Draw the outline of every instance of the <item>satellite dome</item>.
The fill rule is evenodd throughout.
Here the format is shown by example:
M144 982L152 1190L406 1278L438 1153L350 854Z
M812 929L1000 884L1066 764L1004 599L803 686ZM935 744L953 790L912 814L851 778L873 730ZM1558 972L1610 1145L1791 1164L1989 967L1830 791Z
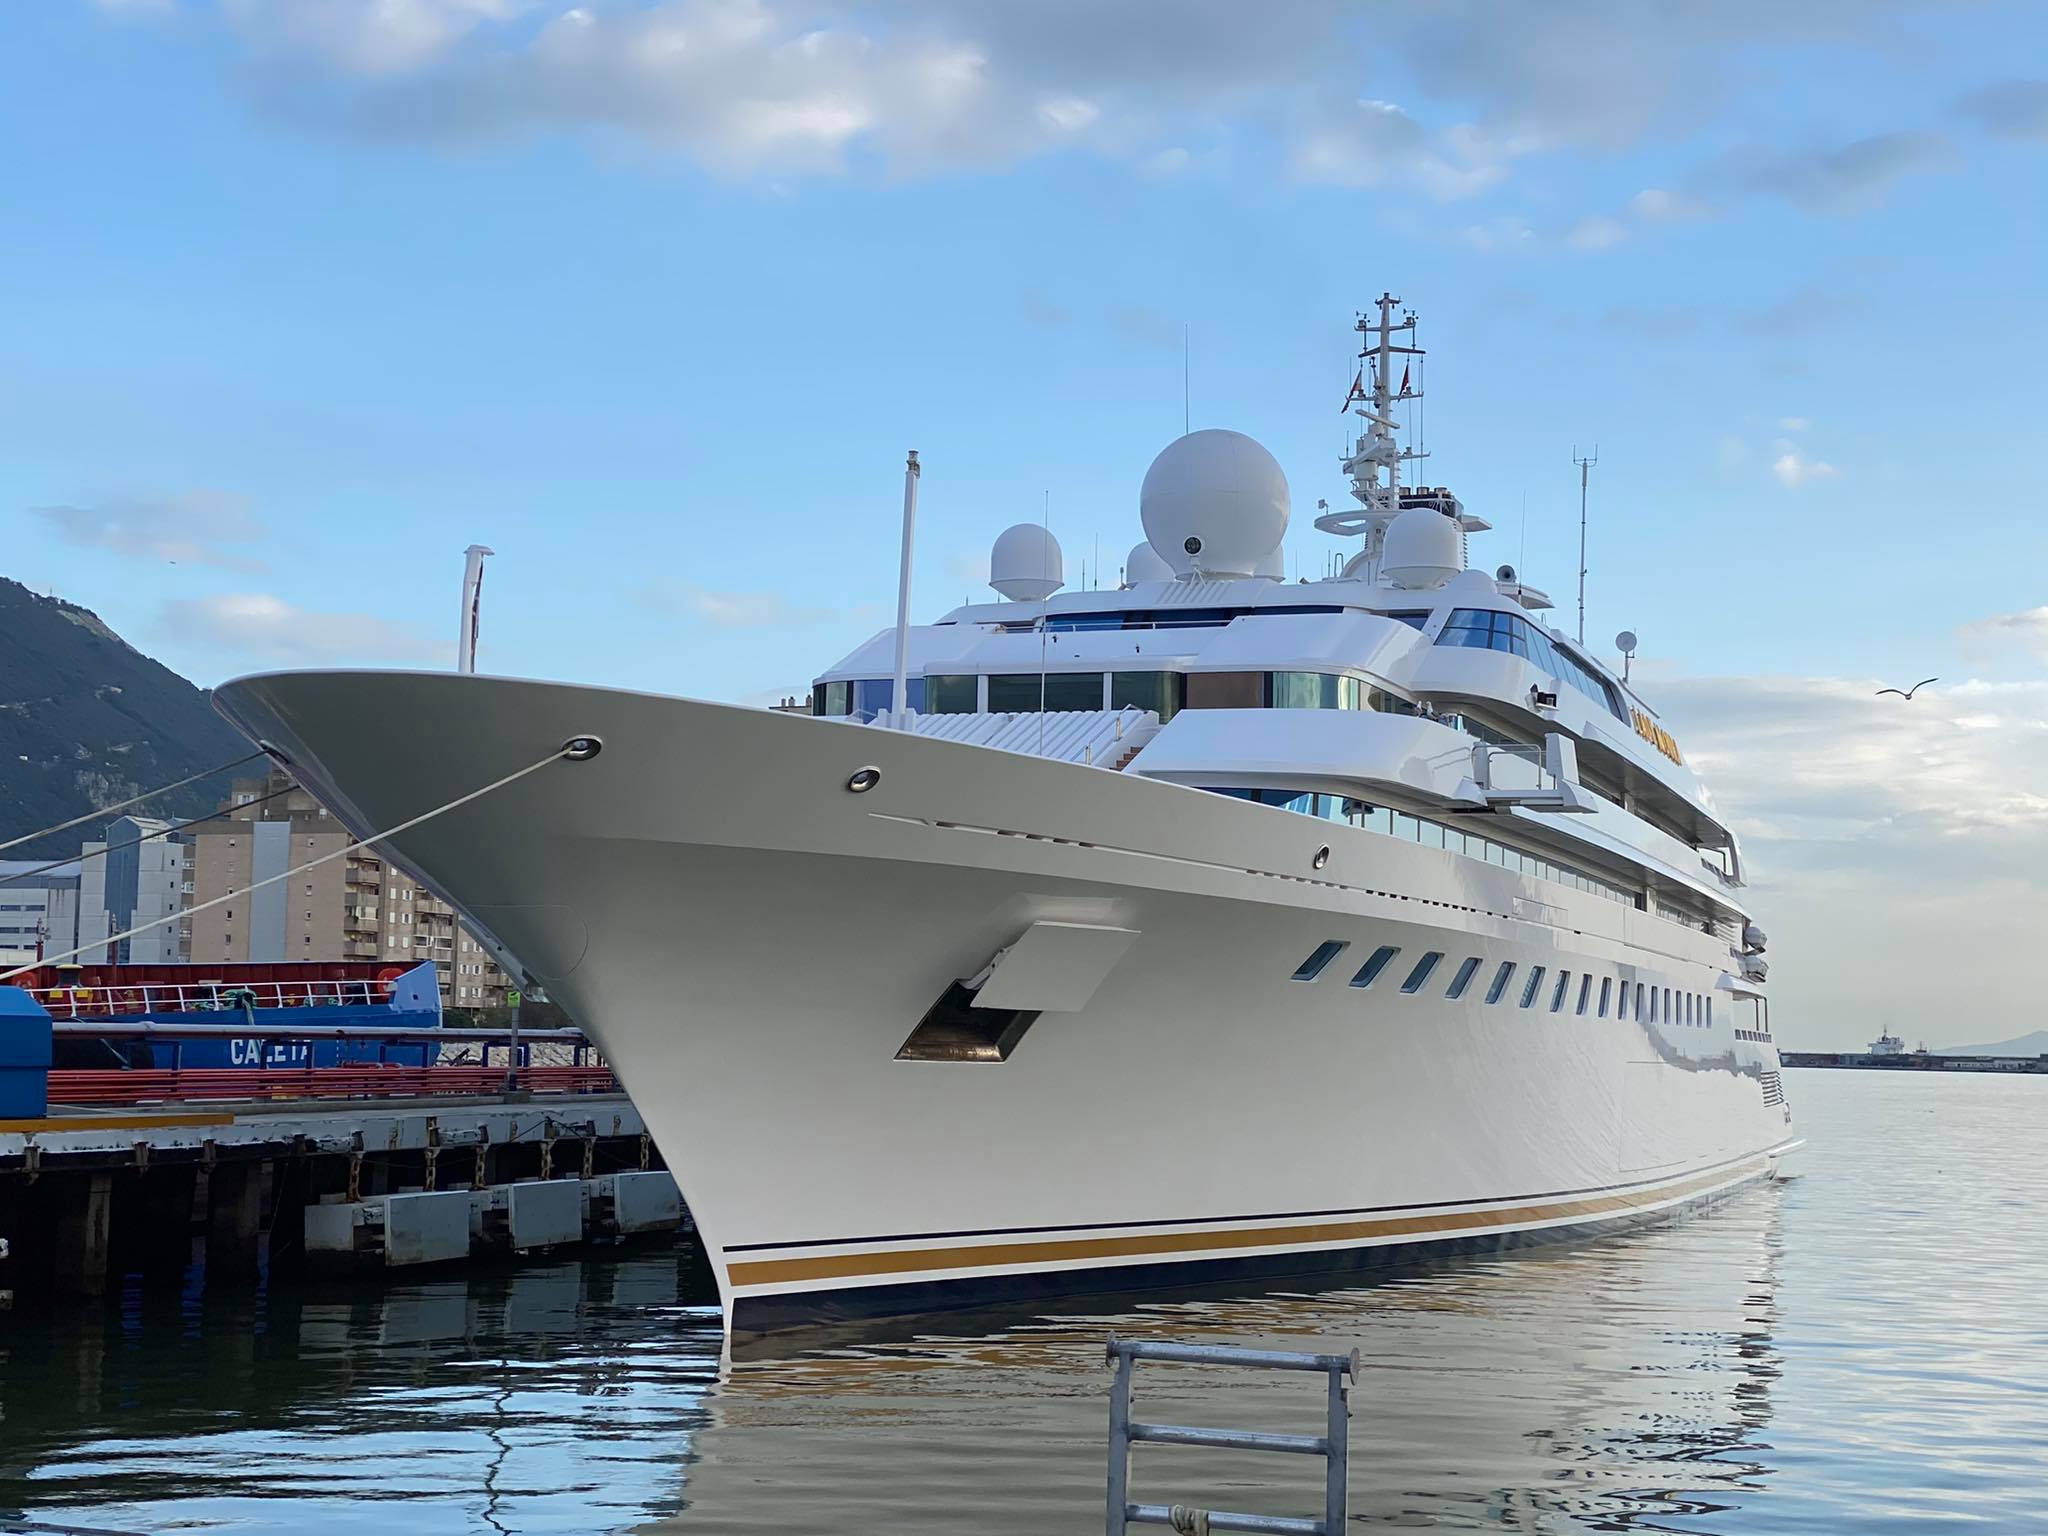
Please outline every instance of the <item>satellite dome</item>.
M1150 546L1177 572L1222 576L1248 576L1280 546L1289 522L1290 496L1283 470L1269 452L1248 436L1229 430L1207 429L1179 437L1157 456L1144 477L1140 499L1141 518Z
M1175 575L1174 569L1164 561L1148 542L1141 541L1130 550L1125 563L1124 584L1127 588L1145 582L1173 580Z
M1063 555L1057 540L1040 524L1024 523L1010 527L998 537L992 549L990 585L1004 597L1017 601L1034 601L1048 597L1064 584Z
M1382 575L1392 586L1408 589L1426 589L1440 586L1464 569L1462 537L1458 522L1432 507L1419 505L1402 510L1387 527L1381 563Z
M1264 577L1279 581L1285 581L1285 555L1283 547L1275 546L1268 554L1257 562L1251 574L1258 577Z

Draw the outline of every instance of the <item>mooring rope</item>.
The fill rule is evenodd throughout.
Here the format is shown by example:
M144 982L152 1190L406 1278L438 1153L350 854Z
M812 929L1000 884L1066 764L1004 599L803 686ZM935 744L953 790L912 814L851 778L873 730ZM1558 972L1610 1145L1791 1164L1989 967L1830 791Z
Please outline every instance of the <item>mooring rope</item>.
M294 782L282 788L203 816L171 824L156 832L147 833L123 843L107 844L96 850L58 859L16 875L0 876L0 888L18 886L39 876L77 864L82 866L86 861L138 846L143 843L172 835L193 826L230 817L236 813L290 793L300 787Z
M248 763L269 756L260 750L240 758L163 786L114 805L97 808L83 815L0 844L0 853L21 845L92 821Z
M596 754L596 737L574 737L539 760L440 806L369 837L354 842L228 894L163 916L124 931L0 973L0 985L45 965L54 964L149 931L289 879L303 872L403 833L510 784L560 759L586 760Z

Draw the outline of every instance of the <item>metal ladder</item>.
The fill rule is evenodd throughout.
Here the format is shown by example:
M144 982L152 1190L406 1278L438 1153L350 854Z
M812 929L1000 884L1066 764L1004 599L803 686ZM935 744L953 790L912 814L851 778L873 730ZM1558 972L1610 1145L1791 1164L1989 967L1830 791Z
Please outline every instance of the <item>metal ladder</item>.
M1106 1536L1126 1536L1128 1523L1164 1525L1183 1536L1207 1536L1211 1532L1285 1533L1289 1536L1342 1536L1347 1508L1348 1438L1348 1382L1356 1382L1360 1365L1358 1351L1343 1355L1280 1352L1216 1345L1190 1345L1125 1339L1109 1336L1105 1355L1116 1371L1110 1409ZM1132 1422L1129 1412L1135 1364L1140 1360L1320 1372L1327 1377L1327 1427L1323 1437ZM1318 1520L1129 1502L1129 1448L1135 1442L1322 1455L1326 1461L1324 1517Z

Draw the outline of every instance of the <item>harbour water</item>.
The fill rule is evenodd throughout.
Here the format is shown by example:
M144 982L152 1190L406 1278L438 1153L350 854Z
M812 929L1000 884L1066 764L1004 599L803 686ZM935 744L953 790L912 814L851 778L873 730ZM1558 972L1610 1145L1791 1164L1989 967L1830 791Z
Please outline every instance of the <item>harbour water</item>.
M1240 1299L1158 1299L1082 1316L1011 1319L720 1370L716 1313L686 1252L556 1263L385 1289L298 1290L251 1298L124 1299L118 1308L0 1322L0 1529L109 1531L900 1532L1101 1531L1107 1386L1100 1345L1106 1331L1363 1352L1352 1427L1352 1527L1724 1533L2048 1529L2048 1318L2039 1301L2048 1272L2048 1086L2036 1078L1797 1072L1786 1083L1808 1145L1785 1182L1753 1189L1680 1224L1568 1249L1446 1264L1371 1287ZM1318 1511L1317 1465L1297 1458L1146 1448L1134 1460L1135 1496L1289 1514ZM1140 1416L1187 1423L1310 1431L1321 1417L1314 1384L1289 1374L1142 1367Z

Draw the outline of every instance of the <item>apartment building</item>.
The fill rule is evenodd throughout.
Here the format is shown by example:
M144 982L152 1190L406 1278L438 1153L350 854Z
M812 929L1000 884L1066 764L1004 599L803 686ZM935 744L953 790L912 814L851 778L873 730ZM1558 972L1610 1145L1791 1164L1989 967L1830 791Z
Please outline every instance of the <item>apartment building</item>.
M275 769L267 779L235 781L223 818L191 827L191 901L196 908L216 899L221 904L192 913L190 959L216 962L309 959L384 960L399 966L430 960L436 965L444 1007L482 1008L504 1004L512 984L462 922L458 913L373 849L333 857L349 844L349 835L310 794ZM289 872L289 878L251 892L256 882ZM246 891L247 903L227 898Z

